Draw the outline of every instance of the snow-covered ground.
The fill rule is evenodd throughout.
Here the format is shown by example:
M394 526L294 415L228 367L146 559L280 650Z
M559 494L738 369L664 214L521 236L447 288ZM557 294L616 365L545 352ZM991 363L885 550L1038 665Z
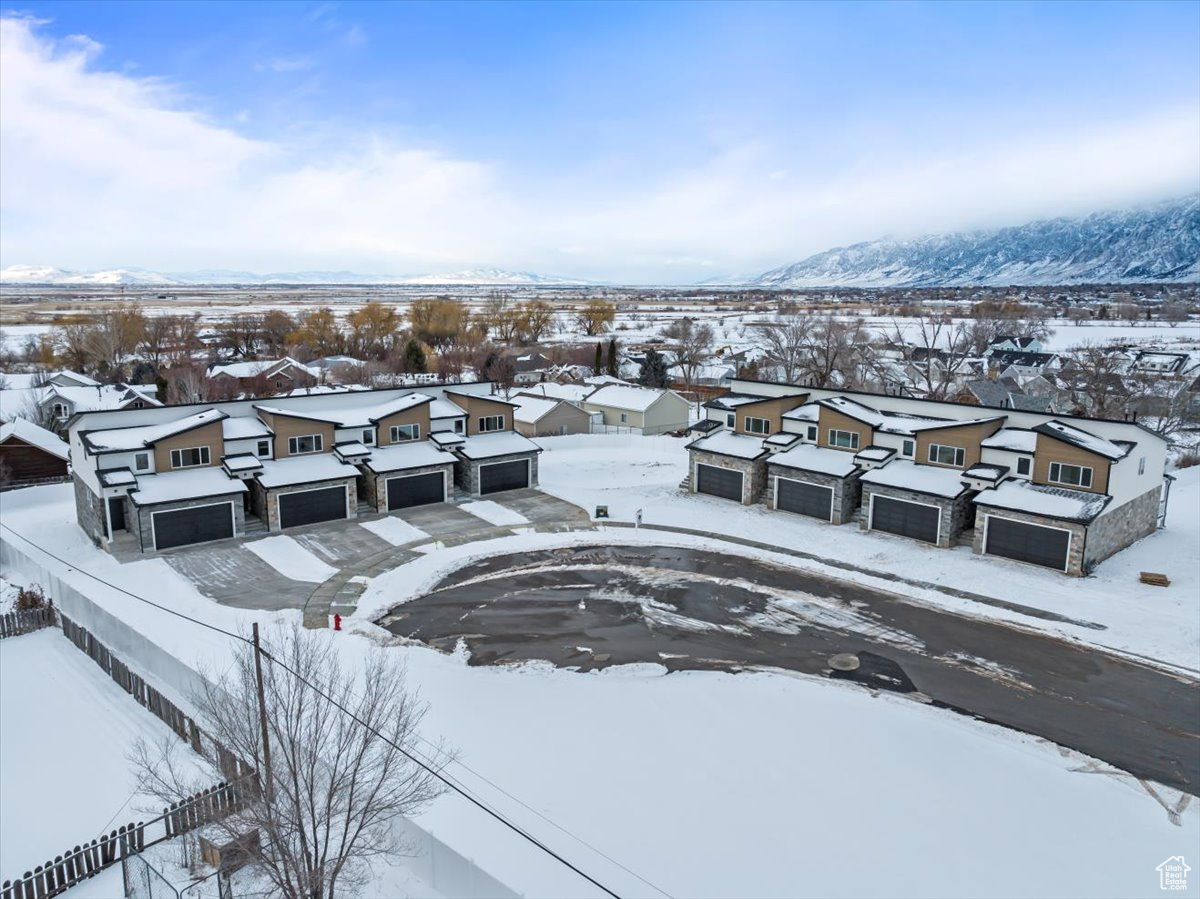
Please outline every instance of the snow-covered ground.
M136 791L137 782L125 756L139 737L156 742L174 734L104 674L96 664L53 627L25 635L0 640L0 880L14 878L78 844L131 821L150 819L142 810L154 804Z
M359 524L381 538L394 545L400 545L428 538L428 534L397 517L387 517L371 521L361 522Z
M292 538L284 534L244 543L245 548L254 553L283 575L294 580L319 583L334 575L338 570L324 562Z
M481 500L461 504L459 508L489 523L499 526L522 525L530 523L527 518L513 510L493 501L487 500Z

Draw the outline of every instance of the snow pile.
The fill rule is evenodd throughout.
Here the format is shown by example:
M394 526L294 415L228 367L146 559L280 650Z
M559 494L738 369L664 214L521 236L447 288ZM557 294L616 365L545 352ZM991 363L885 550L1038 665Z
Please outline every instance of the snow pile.
M243 544L245 549L249 550L286 577L294 580L320 583L337 573L337 570L319 559L289 536L281 535Z
M376 520L359 522L360 526L367 529L377 536L394 545L401 545L429 538L428 534L397 517L390 516Z
M515 511L490 500L482 500L462 504L459 508L492 524L499 526L524 525L529 524L529 520Z

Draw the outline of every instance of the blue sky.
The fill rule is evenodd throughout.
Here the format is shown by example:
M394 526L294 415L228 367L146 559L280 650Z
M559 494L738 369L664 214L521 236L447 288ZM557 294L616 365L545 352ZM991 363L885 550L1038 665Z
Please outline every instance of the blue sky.
M0 151L0 262L83 267L341 269L403 274L489 265L609 280L676 282L753 272L852 240L1009 223L1153 200L1196 190L1200 179L1200 3L777 3L435 3L71 3L5 4Z

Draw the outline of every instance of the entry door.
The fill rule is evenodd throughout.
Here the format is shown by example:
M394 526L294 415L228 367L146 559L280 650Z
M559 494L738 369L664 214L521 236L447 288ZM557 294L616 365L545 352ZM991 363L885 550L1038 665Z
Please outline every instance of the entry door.
M111 497L108 501L110 528L112 532L121 531L126 530L125 511L125 506L124 499L120 497Z

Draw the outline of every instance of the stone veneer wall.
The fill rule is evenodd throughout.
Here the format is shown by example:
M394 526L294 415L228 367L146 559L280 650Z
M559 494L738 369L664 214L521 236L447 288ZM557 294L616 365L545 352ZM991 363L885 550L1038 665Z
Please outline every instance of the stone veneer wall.
M152 526L152 513L230 502L233 504L234 518L234 537L244 536L245 523L243 498L241 494L233 494L164 503L144 507L136 506L130 508L127 504L126 521L130 530L137 534L142 552L155 552L155 547ZM137 517L135 527L135 519L131 518L131 514Z
M1084 573L1089 573L1095 565L1114 554L1155 531L1158 523L1158 510L1162 487L1160 485L1116 509L1108 510L1093 521L1088 528L1086 554L1083 565Z
M365 488L365 500L380 513L387 513L387 490L386 483L390 478L413 476L437 472L450 474L447 480L447 498L452 495L455 477L453 466L449 464L434 465L376 474L366 470L361 481Z
M745 475L742 482L742 505L750 505L757 501L766 488L767 476L766 459L751 460L717 454L694 449L690 451L689 470L689 490L693 493L697 493L696 465L703 464L741 472Z
M776 491L776 480L780 477L785 479L800 480L826 487L833 488L833 518L831 523L839 525L850 522L860 503L862 487L859 472L855 472L844 478L826 474L783 467L771 467L768 463L768 480L765 496L765 502L768 508L775 509Z
M455 463L454 472L454 483L466 493L473 496L480 496L479 487L480 480L479 473L479 467L483 465L526 459L530 459L530 487L538 486L539 453L534 452L501 456L480 460L470 460L460 459Z
M347 487L347 518L352 519L357 517L357 499L356 476L343 479L317 483L307 483L267 489L265 498L266 514L265 520L269 531L276 532L281 530L279 514L279 497L283 495L310 490L338 487Z
M104 500L95 494L90 489L78 476L73 478L74 493L78 524L92 541L98 546L102 545L102 541L106 536L106 527L103 506Z
M870 524L870 496L873 495L905 501L910 501L939 507L942 511L937 546L943 548L951 547L960 533L970 527L973 519L973 499L976 494L969 491L956 498L949 498L896 488L864 483L862 487L861 505L863 512L860 522L860 529L867 530Z

